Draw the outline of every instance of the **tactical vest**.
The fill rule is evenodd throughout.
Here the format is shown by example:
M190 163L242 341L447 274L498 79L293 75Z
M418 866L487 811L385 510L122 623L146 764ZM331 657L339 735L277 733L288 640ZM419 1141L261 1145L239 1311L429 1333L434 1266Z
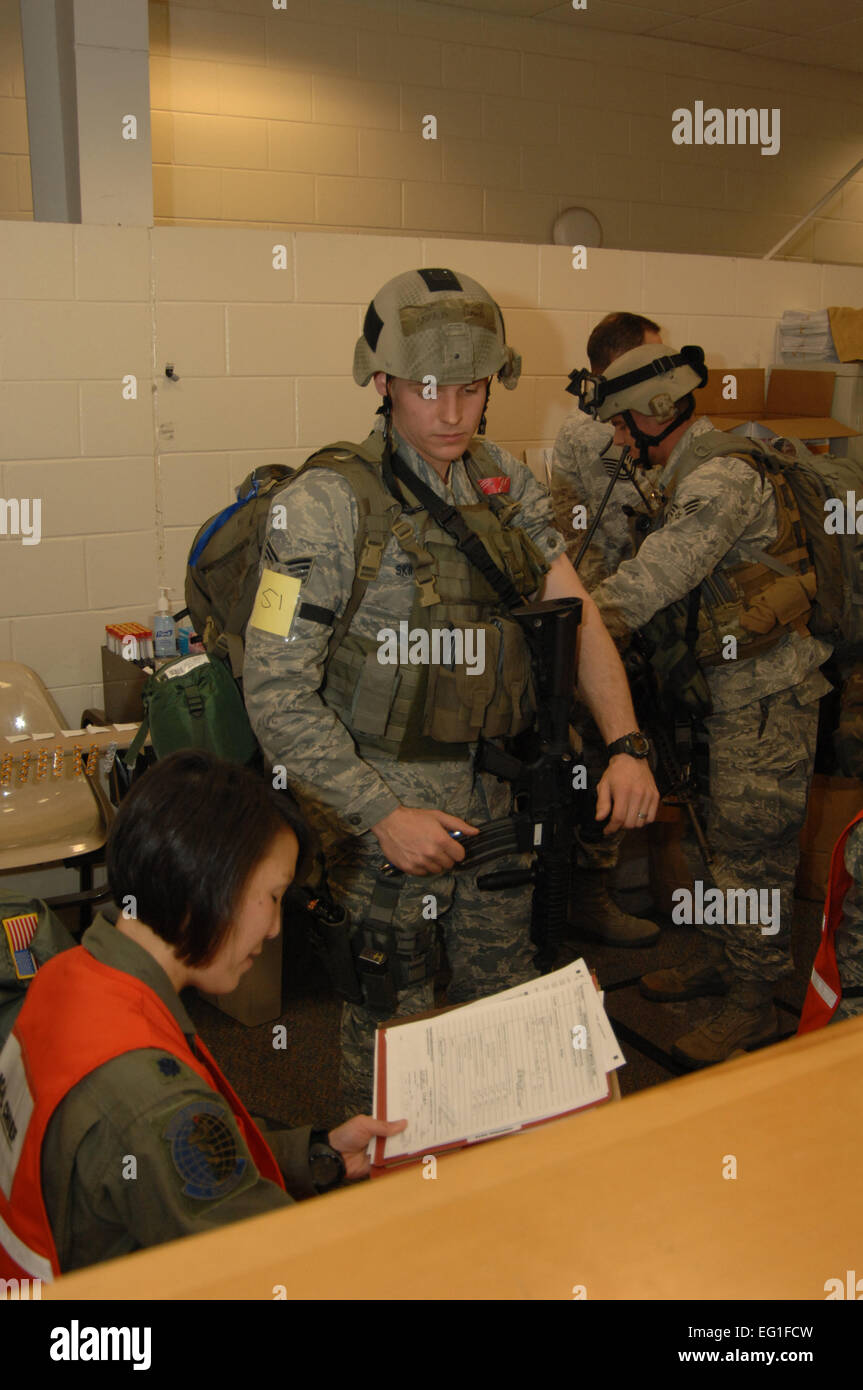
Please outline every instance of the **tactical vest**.
M384 437L372 434L363 445L344 443L329 446L311 457L296 476L310 468L327 468L345 478L353 489L359 513L356 580L344 612L333 628L325 662L322 697L351 732L361 754L374 749L403 760L461 759L481 734L489 738L517 734L531 726L536 706L529 651L520 626L508 616L500 596L459 548L456 541L422 507L407 514L383 484L380 468ZM478 501L456 509L523 598L537 591L549 566L529 536L514 523L521 504L483 493L478 480L499 470L499 463L480 445L473 443L467 467ZM444 658L424 663L410 660L411 645L418 653L421 643L399 642L399 662L383 664L379 659L381 641L360 635L353 620L378 570L391 534L412 564L415 591L408 634L427 633L430 653ZM464 641L472 632L474 653L484 641L484 664L482 672L457 659L459 636ZM402 485L408 504L418 504L406 486Z
M4 1101L0 1139L0 1277L37 1277L46 1282L61 1272L41 1186L41 1154L45 1133L56 1108L78 1082L111 1059L137 1049L160 1049L181 1060L228 1103L260 1175L284 1189L284 1181L273 1154L260 1131L199 1038L194 1039L199 1055L193 1053L174 1016L154 991L139 979L95 959L85 947L78 946L62 952L39 969L20 1015L0 1055L0 1079Z
M749 546L751 561L731 566L720 565L700 583L693 605L683 600L671 606L671 629L678 640L684 640L698 663L706 668L723 663L724 638L735 637L738 658L756 657L774 647L792 629L809 636L806 622L816 590L816 576L807 545L807 535L795 497L777 461L755 441L714 431L691 436L677 467L675 481L665 493L666 508L679 485L698 467L711 457L732 455L741 458L771 483L776 504L777 538L764 550ZM661 526L663 513L653 521L652 531ZM736 548L746 554L747 545L738 543Z

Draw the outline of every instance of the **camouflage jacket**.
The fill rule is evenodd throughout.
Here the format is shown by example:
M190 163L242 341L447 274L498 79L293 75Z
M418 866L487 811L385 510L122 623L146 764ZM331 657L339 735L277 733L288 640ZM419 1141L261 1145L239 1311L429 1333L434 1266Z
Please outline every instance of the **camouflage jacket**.
M617 461L616 449L607 460L599 457L614 438L613 425L595 420L577 408L565 420L557 436L553 450L551 484L555 523L566 539L568 557L574 563L584 535L601 503ZM630 521L623 508L642 506L642 498L630 479L621 474L608 500L591 543L579 566L579 575L590 592L601 582L615 573L620 564L634 553ZM659 470L639 471L640 488L648 492ZM573 526L573 509L578 504L586 509L586 526Z
M345 610L356 572L355 538L358 521L356 501L350 483L334 472L316 468L304 474L273 498L273 505L285 508L286 526L269 528L265 548L267 567L302 580L296 607L303 602L332 617L328 623L301 618L295 608L286 636L247 627L243 691L252 725L271 766L284 765L290 783L329 846L347 836L359 836L401 804L442 808L463 815L474 781L470 761L406 763L376 751L361 758L349 730L323 700L324 664L333 621ZM369 584L350 629L373 640L384 626L394 628L411 617L416 591L410 558L390 535L375 579ZM549 494L523 464L486 439L483 446L499 460L499 473L512 479L508 499L522 504L517 521L550 563L564 552L564 540L553 527ZM401 456L426 484L449 503L475 505L477 498L460 458L452 464L447 484L420 455L396 435L394 441Z
M836 953L843 981L858 986L863 983L863 823L859 823L849 834L844 847L844 866L852 880L844 899L840 927L836 936Z
M732 457L709 459L691 472L675 491L665 513L663 525L646 537L635 557L622 563L614 576L602 582L592 595L608 628L617 640L642 626L658 611L686 595L714 570L746 563L738 543L766 549L777 537L776 507L772 487L745 461ZM832 650L825 642L792 631L763 655L728 661L705 670L716 712L735 709L807 680L807 699L815 699L831 687L824 677L815 674ZM706 417L693 422L674 448L656 483L660 492L666 492L676 480L676 471L692 433L702 433L715 427Z
M273 1130L258 1121L292 1196L258 1174L227 1103L184 1063L154 1048L123 1054L93 1071L73 1088L53 1113L44 1138L41 1161L43 1196L63 1272L292 1204L292 1200L314 1195L308 1159L311 1129ZM186 1195L187 1181L174 1159L170 1125L182 1112L194 1113L196 1107L204 1107L208 1124L219 1123L224 1143L243 1164L239 1177L226 1184L220 1172L213 1172L208 1193ZM172 1013L194 1051L194 1027L167 975L147 952L100 915L85 934L81 943L100 961L144 981Z

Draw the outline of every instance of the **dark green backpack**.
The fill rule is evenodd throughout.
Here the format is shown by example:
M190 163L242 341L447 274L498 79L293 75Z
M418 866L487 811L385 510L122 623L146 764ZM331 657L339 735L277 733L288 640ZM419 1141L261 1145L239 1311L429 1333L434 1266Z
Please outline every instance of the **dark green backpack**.
M186 603L195 629L201 636L207 651L229 658L235 677L241 679L243 660L243 634L252 610L258 585L259 564L269 517L272 494L283 487L294 471L283 465L267 465L252 471L236 490L237 501L204 523L195 538L188 560L185 588Z
M181 657L168 663L146 681L141 694L146 715L125 758L126 765L133 768L148 731L157 759L183 748L205 749L231 761L249 763L255 758L258 748L237 684L225 662L216 654L197 654Z

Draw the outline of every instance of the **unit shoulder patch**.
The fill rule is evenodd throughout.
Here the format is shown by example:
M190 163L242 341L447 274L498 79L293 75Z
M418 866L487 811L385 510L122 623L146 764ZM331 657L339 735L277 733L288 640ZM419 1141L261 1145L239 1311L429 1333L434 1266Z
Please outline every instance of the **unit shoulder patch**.
M183 1184L183 1195L194 1201L210 1201L219 1200L249 1183L242 1181L254 1167L247 1157L238 1152L237 1137L226 1108L217 1101L195 1100L174 1112L163 1131L163 1138L169 1145L173 1165Z

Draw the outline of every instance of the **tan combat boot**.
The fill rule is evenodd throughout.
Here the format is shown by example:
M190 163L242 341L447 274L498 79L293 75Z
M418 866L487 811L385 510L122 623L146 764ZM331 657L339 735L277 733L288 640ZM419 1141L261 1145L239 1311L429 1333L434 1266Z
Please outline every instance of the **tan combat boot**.
M672 1055L689 1067L698 1068L723 1061L740 1049L748 1049L774 1040L778 1032L778 1019L772 1000L773 984L769 981L737 979L730 990L728 999L718 1014L683 1037L672 1047Z
M649 1000L664 1002L676 1002L707 995L724 995L728 993L732 977L726 961L724 950L720 943L708 939L700 943L693 954L678 965L646 974L640 979L639 986L641 994Z
M574 873L570 923L576 933L610 946L635 948L655 945L661 931L652 921L636 917L622 911L611 898L608 889L609 871L602 869L579 869Z

